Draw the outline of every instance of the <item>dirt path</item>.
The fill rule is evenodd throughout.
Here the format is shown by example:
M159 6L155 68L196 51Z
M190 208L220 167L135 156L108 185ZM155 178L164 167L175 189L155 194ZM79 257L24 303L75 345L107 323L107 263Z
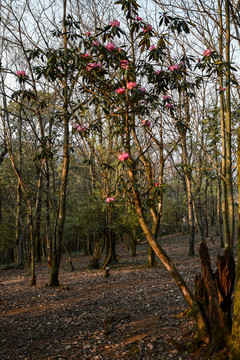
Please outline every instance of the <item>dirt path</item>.
M45 286L49 279L49 272L44 263L37 266L37 285L34 289L30 287L30 276L26 270L0 270L0 360L24 359L28 360L47 359L104 359L108 360L119 359L201 360L201 352L197 351L190 354L179 352L168 340L172 338L177 341L187 341L191 337L194 326L194 320L178 317L187 307L181 295L176 286L160 263L156 269L146 269L146 248L142 244L137 250L138 256L134 258L122 248L117 252L121 255L119 262L110 268L110 278L105 278L101 270L87 270L89 258L81 254L73 255L73 261L76 271L70 272L67 260L63 260L60 280L63 286L59 288L50 288ZM193 283L193 275L200 271L198 255L191 258L187 257L187 241L185 237L180 234L163 238L163 247L174 261L191 287ZM215 257L218 251L218 244L209 244L211 256Z

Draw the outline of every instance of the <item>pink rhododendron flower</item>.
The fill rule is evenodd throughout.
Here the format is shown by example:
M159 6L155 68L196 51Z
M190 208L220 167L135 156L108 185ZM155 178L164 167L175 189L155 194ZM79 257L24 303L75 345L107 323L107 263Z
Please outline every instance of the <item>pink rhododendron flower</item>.
M100 62L96 63L88 63L86 67L86 70L89 71L93 69L100 68L102 67L100 66L102 66Z
M121 87L117 89L116 90L117 94L123 94L125 92L125 88L121 88Z
M127 60L120 60L121 64L122 65L120 65L122 69L128 69L129 67L129 61Z
M168 101L171 100L171 96L167 95L164 95L163 98L164 101Z
M147 26L143 28L143 32L148 33L146 32L151 32L152 30L152 25L148 24Z
M107 203L110 203L116 200L115 199L114 197L107 197L106 200Z
M208 57L211 56L211 55L213 51L213 50L210 49L206 49L203 53L203 55Z
M81 125L75 124L74 127L78 133L87 131L87 127L85 125Z
M167 108L171 108L173 105L169 103L167 103L166 106Z
M142 87L143 88L139 88L139 91L143 92L141 93L146 93L146 91L147 93L146 88Z
M225 86L223 89L220 85L219 90L221 91L225 91L226 90Z
M116 47L115 46L113 43L108 43L110 44L105 45L105 47L108 51L112 51L115 50Z
M156 74L157 76L162 75L162 70L158 70L157 72L156 70Z
M99 41L93 41L92 44L94 46L98 46L96 47L100 46L100 45Z
M132 82L128 82L126 86L128 90L129 89L132 89L137 86L136 83Z
M120 26L120 22L118 20L114 19L114 20L110 22L110 25L113 27L119 27Z
M157 183L156 181L155 186L158 187L159 185L158 181Z
M26 73L23 69L22 71L18 70L17 72L17 76L24 76L22 77L26 76Z
M91 35L91 32L89 32L85 33L89 36Z
M143 19L141 17L137 16L136 19L137 21L141 21Z
M128 159L129 159L129 154L125 152L124 153L120 153L118 156L119 161L123 161L122 162Z
M155 47L157 46L153 45L148 49L151 51L155 49L157 48Z
M147 120L142 120L142 125L145 126L149 127L151 125L151 121Z
M169 67L170 72L171 71L178 70L180 68L180 64L175 64Z
M81 54L81 57L85 58L90 57L90 54L86 53L87 54Z

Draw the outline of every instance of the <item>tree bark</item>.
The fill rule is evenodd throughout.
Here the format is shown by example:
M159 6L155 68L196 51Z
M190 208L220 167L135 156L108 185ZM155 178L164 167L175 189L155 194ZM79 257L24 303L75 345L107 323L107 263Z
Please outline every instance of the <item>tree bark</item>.
M69 157L69 124L68 101L68 82L67 69L67 65L65 62L64 67L64 81L63 92L64 96L63 105L63 115L64 131L63 154L62 173L60 189L59 193L58 210L56 228L54 238L53 251L53 255L51 267L50 281L49 286L59 286L59 270L60 266L63 235L65 221L66 205L66 196L68 175L70 155ZM67 55L67 44L66 13L67 0L63 0L63 34L64 50L64 54Z

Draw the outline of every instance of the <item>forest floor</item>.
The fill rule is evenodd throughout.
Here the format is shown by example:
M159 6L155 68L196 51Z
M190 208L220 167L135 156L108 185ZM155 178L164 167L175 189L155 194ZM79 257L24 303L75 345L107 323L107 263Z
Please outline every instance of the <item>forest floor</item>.
M187 305L176 285L165 269L159 262L156 268L151 269L146 267L147 256L146 251L146 245L138 245L137 252L137 257L132 258L130 253L123 246L118 248L119 261L110 267L110 278L105 278L102 270L88 270L89 258L81 253L73 254L72 258L75 271L71 272L67 258L63 255L60 277L62 286L58 288L50 288L45 285L49 280L49 271L45 263L37 264L37 287L30 287L30 273L26 270L0 270L0 360L6 360L23 359L27 360L48 359L87 359L91 360L98 359L110 360L119 359L123 360L127 359L190 360L200 360L203 356L203 348L190 352L181 350L172 344L172 340L186 343L191 341L194 330L194 322L192 318L178 316L187 309ZM180 234L176 234L162 238L162 245L176 265L191 288L193 288L194 275L200 272L200 268L198 255L188 257L188 246L187 237ZM208 244L213 265L216 261L216 256L219 252L219 240Z

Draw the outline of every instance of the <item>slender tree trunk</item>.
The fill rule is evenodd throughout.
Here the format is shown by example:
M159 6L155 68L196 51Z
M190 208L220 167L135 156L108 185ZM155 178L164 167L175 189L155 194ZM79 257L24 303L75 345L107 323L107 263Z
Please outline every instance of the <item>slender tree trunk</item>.
M195 252L194 247L194 222L193 203L192 199L191 180L191 171L188 167L187 151L186 144L186 132L183 133L181 138L182 146L182 158L184 169L187 194L187 199L188 217L189 237L189 253L188 251L189 256L193 256Z
M221 129L222 149L222 153L221 180L222 194L221 198L222 216L223 220L224 240L225 248L229 248L230 240L229 226L228 219L228 205L227 198L226 175L226 134L225 111L225 103L224 94L222 90L220 93L220 113ZM218 0L219 24L219 48L221 60L223 61L223 27L222 10L223 0ZM221 72L219 75L219 81L220 87L223 87L223 75Z
M230 15L229 13L230 9L229 0L225 0L225 6L226 28L226 65L227 63L226 70L226 107L225 111L226 133L226 192L228 208L228 213L229 235L229 242L226 246L233 252L234 230L234 206L233 197L232 174L232 160L231 137L231 90L230 86L231 82L230 63L231 62L230 55Z
M64 67L64 83L63 92L64 96L63 115L64 132L63 151L62 176L59 194L58 209L56 228L54 238L53 255L51 267L50 281L49 286L59 286L59 270L60 266L63 235L65 221L66 203L66 196L68 175L70 155L69 157L69 125L68 102L68 84L67 69L67 65L65 62ZM67 40L66 17L66 12L67 0L63 0L63 26L64 48L64 52L67 56Z
M47 255L47 263L49 268L51 268L52 258L52 237L51 230L50 213L49 194L50 184L49 177L50 179L49 172L49 168L48 159L45 159L45 223L46 235Z
M233 316L233 320L232 333L230 341L231 355L231 360L240 360L240 340L239 342L240 336L240 126L238 132L238 146L237 157L238 179L238 192L239 196L238 217L238 243L237 258L236 275L235 292L234 303Z
M208 187L209 183L208 182L208 178L206 177L205 189L204 198L204 238L207 238L209 235L208 217Z
M208 327L203 313L198 303L189 289L187 285L181 275L165 252L159 245L156 241L147 224L143 215L143 213L140 198L138 191L134 186L136 182L134 171L134 169L129 169L129 175L132 186L132 189L134 200L136 212L140 225L148 241L158 257L166 268L171 276L177 284L185 299L193 311L193 315L195 319L198 332L199 339L207 343L209 343L210 340L208 332Z
M220 247L223 248L224 248L224 243L222 227L222 223L221 208L221 181L219 176L218 175L217 182L217 218L218 230L218 234L220 238Z
M23 268L24 257L23 248L23 242L24 238L22 236L21 238L22 226L22 206L23 208L22 199L22 194L21 181L18 177L17 190L17 201L16 222L16 230L17 260L17 267L19 268ZM19 172L20 178L22 175L22 127L21 108L20 111L18 125L18 144L19 166Z

